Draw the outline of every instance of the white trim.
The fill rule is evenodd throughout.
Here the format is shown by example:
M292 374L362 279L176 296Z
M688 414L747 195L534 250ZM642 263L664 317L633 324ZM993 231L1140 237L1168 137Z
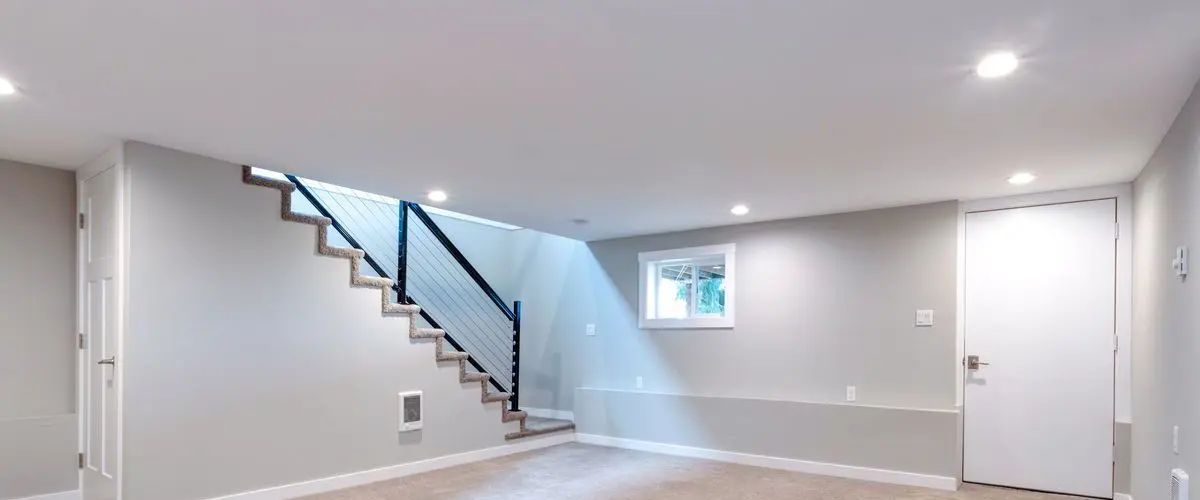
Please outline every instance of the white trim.
M15 500L82 500L82 494L80 490L74 490L70 491L39 495Z
M1114 493L1114 499L1112 500L1133 500L1133 498L1130 494L1122 493Z
M961 407L947 409L907 407L865 404L834 401L818 401L795 399L788 399L754 396L735 396L695 393L676 393L659 391L611 389L594 387L578 387L576 391L589 391L614 392L663 396L739 400L777 402L816 405L841 406L885 410L924 412L956 414L960 412Z
M733 329L735 324L736 286L736 243L723 244L665 250L642 252L638 254L639 270L638 329ZM655 264L666 261L681 260L691 260L719 255L723 258L725 275L724 285L725 297L725 311L723 316L694 316L683 318L651 318L647 316L656 308L652 302L656 297L648 288L657 282Z
M323 493L432 471L558 445L575 441L573 434L562 434L542 437L526 438L516 443L463 453L331 477L214 498L208 500L284 500Z
M885 483L930 488L948 491L957 491L959 482L957 478L818 462L690 447L588 434L577 434L576 438L581 443L671 455L719 461L751 466Z
M570 411L566 411L547 409L523 407L520 409L524 411L530 416L542 418L546 418L563 420L574 421L574 413Z

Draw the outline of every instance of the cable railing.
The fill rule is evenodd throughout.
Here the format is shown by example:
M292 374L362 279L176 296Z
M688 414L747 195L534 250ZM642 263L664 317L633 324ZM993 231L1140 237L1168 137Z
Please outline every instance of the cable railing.
M292 209L321 215L332 220L331 244L345 243L364 252L365 267L379 276L393 279L394 301L420 305L422 318L430 327L445 330L447 343L455 350L469 353L468 362L474 370L489 374L492 386L503 392L512 392L511 409L518 409L519 379L520 301L508 305L420 205L289 175L285 175L297 188Z

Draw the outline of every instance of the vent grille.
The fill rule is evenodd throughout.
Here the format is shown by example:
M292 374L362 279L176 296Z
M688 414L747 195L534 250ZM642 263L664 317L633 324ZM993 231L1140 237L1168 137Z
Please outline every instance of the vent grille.
M1171 476L1171 500L1188 500L1188 486L1189 478L1187 473L1180 469L1173 469Z
M399 418L398 427L400 432L406 432L418 430L423 427L423 395L421 391L413 391L399 393Z

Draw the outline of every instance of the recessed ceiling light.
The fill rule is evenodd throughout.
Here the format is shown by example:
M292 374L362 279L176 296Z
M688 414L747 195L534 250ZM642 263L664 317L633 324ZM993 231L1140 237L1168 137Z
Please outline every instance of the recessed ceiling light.
M1030 173L1026 172L1021 172L1011 175L1007 180L1010 184L1017 185L1022 185L1027 184L1033 182L1036 178L1036 176Z
M446 192L441 190L430 191L427 195L427 197L430 201L437 202L442 202L447 200L448 196Z
M10 81L0 76L0 96L7 96L16 94L17 92L16 86Z
M1005 76L1013 72L1019 66L1019 61L1016 55L1010 52L998 52L987 55L976 67L976 74L983 78L995 78Z
M739 216L747 214L749 212L749 208L745 205L740 204L732 207L730 211L733 214Z

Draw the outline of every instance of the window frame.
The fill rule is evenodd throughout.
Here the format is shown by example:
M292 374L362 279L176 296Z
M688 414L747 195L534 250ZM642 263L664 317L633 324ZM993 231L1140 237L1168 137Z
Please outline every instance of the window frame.
M736 244L724 244L645 252L638 253L639 267L639 329L726 329L735 327L736 279ZM699 267L694 261L720 256L723 260L724 272L725 314L721 316L707 315L697 315L695 311L697 299L689 305L688 318L659 318L650 316L657 313L657 296L658 286L657 275L660 265L674 261L695 264L698 271ZM699 272L695 270L691 283L694 297L698 297L695 291L698 281Z

